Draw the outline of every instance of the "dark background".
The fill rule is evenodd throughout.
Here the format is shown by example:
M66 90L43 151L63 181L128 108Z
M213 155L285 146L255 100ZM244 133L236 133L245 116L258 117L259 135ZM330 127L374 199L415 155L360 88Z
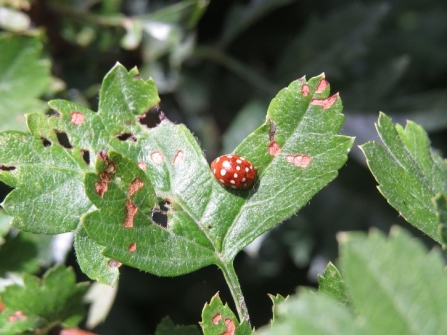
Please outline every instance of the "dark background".
M98 16L120 13L129 16L150 14L179 1L116 1L106 11L104 3L89 1L54 1L36 0L28 12L35 26L45 28L45 52L52 62L52 73L66 83L66 89L56 96L85 104L95 111L99 85L103 77L117 61L129 68L137 65L145 79L151 74L160 88L162 111L175 123L185 123L197 136L209 161L222 153L231 152L241 139L263 122L269 102L281 88L303 75L310 78L324 72L331 85L332 93L339 92L345 108L346 122L342 132L357 138L348 162L341 170L338 178L318 194L299 213L270 232L256 248L240 253L235 262L253 325L257 328L267 323L271 316L271 303L267 294L292 294L299 285L317 286L317 274L323 271L328 261L336 262L337 250L336 234L340 231L378 229L386 231L394 224L405 226L430 247L434 244L400 218L376 189L376 184L356 146L371 140L377 140L374 125L380 110L392 116L395 122L404 123L408 119L418 122L429 132L433 147L445 155L447 118L447 2L443 0L358 1L340 0L222 1L212 0L197 25L188 26L186 18L174 22L179 34L172 45L159 46L146 35L136 49L128 50L119 45L125 30L121 27L101 23ZM222 299L234 306L222 274L216 267L208 267L188 275L174 278L161 278L122 266L118 295L112 310L105 322L93 331L103 334L152 334L161 318L168 314L178 324L197 324L204 304L219 290ZM173 61L173 56L188 38L195 37L190 49L179 61ZM86 43L80 43L78 37L85 27L93 31L93 38ZM71 255L66 262L77 268L76 257ZM1 200L9 191L3 184ZM79 270L79 280L88 280ZM158 51L158 55L151 55L151 51Z

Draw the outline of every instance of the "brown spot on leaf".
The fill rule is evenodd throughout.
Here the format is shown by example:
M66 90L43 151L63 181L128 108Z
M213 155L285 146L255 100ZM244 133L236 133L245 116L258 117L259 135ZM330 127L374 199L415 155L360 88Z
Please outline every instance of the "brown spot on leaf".
M108 189L108 184L111 180L109 174L106 172L104 171L99 174L99 176L100 180L95 183L95 190L98 195L102 198L105 193Z
M131 133L122 133L115 136L121 141L125 141L129 140L133 142L137 142L137 138Z
M155 151L150 154L151 161L152 160L155 164L159 164L163 162L165 158L164 158L163 154L159 151Z
M144 182L140 179L137 176L129 185L129 196L132 196L144 186Z
M14 166L9 166L1 164L0 165L0 170L3 171L11 171L16 169L16 167Z
M272 156L278 156L281 151L281 148L277 142L273 141L271 142L270 143L268 149L269 154Z
M304 97L308 96L310 92L310 89L308 84L303 84L301 88L301 92Z
M146 163L142 161L143 162L138 162L138 165L141 170L146 171L147 167L147 164Z
M320 106L324 109L327 109L331 107L337 99L338 97L338 93L335 94L325 99L312 99L311 101L311 105Z
M116 167L114 163L113 162L109 162L106 169L106 173L110 174L114 174L116 171Z
M18 320L26 320L27 318L27 317L22 311L18 310L13 313L13 314L8 317L8 322L14 322Z
M274 141L274 139L277 129L276 123L271 119L269 120L270 122L269 137L270 141Z
M108 262L109 267L114 268L120 267L122 264L122 263L116 260L112 259Z
M77 126L81 125L84 121L85 119L85 115L82 113L78 111L72 111L70 117L70 123L71 123Z
M136 251L137 247L136 243L131 243L128 247L128 251L132 253Z
M305 168L309 165L312 160L312 157L309 156L304 154L299 154L295 155L287 155L285 159L286 159L286 161L300 167Z
M138 207L129 199L127 199L126 202L126 215L125 220L123 226L126 228L132 228L133 226L133 221L135 216L138 211Z
M101 150L99 154L99 155L103 161L107 164L108 164L108 157L107 153L103 150Z
M316 89L316 93L321 93L329 86L329 82L324 78L322 78L319 83Z
M178 150L175 156L174 157L172 164L175 165L180 163L184 161L184 151L182 150Z
M213 324L217 325L220 321L222 319L222 315L221 313L217 313L217 314L213 316L212 320Z

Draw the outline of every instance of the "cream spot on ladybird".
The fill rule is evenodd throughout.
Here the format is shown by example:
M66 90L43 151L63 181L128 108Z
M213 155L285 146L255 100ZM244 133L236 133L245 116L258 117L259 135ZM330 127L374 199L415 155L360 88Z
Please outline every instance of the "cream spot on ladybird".
M238 178L238 174L236 173L234 173L234 178Z
M223 167L227 169L230 169L231 167L231 165L229 161L224 161L222 164Z
M236 170L240 171L238 170L240 170L240 166L236 166Z
M243 157L238 157L242 160L245 160L245 158Z
M220 157L218 157L215 161L216 163L220 161Z
M234 156L231 155L227 155L226 157L230 159Z
M226 182L222 179L220 179L218 180L222 183Z
M232 184L233 184L237 183L233 180L230 180L231 185Z
M245 176L242 180L242 182L245 182L246 180Z
M221 169L220 174L223 176L225 176L227 171L225 169Z
M216 169L214 168L213 170L213 174L216 174Z
M242 162L242 160L239 159L235 161L238 163L239 164L243 163Z
M249 172L249 168L247 166L245 169L246 172Z

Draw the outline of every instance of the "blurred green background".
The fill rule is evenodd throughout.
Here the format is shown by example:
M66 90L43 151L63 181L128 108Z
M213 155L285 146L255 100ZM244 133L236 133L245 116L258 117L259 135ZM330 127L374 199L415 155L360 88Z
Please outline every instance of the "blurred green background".
M196 135L209 161L221 154L231 152L241 140L263 122L269 102L280 89L302 76L309 78L324 72L333 92L340 92L347 118L342 133L356 137L356 146L377 138L374 125L381 110L401 124L410 119L420 124L429 132L433 147L445 155L447 148L447 4L446 0L340 1L280 0L187 0L183 1L141 0L0 0L0 26L3 36L33 36L42 42L41 59L46 61L52 76L42 91L41 100L64 98L83 104L96 110L101 79L117 61L129 68L137 66L143 78L153 76L161 94L161 109L173 122L186 124ZM392 224L400 224L431 246L431 241L402 220L381 196L357 146L337 179L315 196L305 208L252 245L237 257L235 266L245 294L253 325L258 328L271 318L271 302L266 293L292 294L298 285L316 286L317 274L322 272L328 261L337 259L337 231L366 230L374 226L386 232ZM203 305L219 290L224 300L233 305L223 277L217 268L211 267L178 278L161 278L122 266L117 300L106 321L93 330L101 334L151 334L163 316L168 315L178 324L198 323ZM21 248L29 259L37 255L43 259L30 267L39 272L53 259L48 253L51 237L25 238L20 241L10 233L0 251L0 258ZM36 110L46 110L40 102L29 107L0 109L0 129L26 129L21 115ZM66 263L77 267L75 255L69 252ZM0 184L0 201L10 189ZM78 271L79 281L88 279Z

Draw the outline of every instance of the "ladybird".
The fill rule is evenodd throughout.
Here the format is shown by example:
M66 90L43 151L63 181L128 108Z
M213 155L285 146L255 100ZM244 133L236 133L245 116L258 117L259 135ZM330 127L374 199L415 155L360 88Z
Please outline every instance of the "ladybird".
M233 154L228 154L216 158L211 164L211 169L214 176L219 182L219 183L225 187L230 187L236 189L244 189L251 186L256 176L256 168L246 158Z

